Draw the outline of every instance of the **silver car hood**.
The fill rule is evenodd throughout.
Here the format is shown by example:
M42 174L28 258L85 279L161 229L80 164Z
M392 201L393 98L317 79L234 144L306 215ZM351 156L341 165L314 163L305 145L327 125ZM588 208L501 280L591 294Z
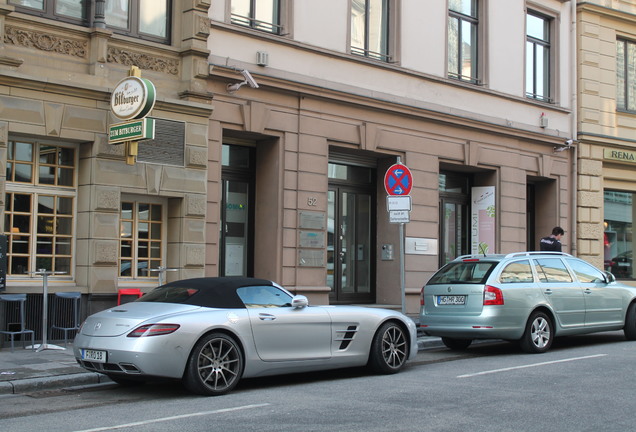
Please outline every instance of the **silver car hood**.
M157 322L161 321L165 316L183 313L202 308L199 306L180 304L152 302L131 302L99 312L88 317L82 327L81 334L89 336L102 337L106 337L119 336L132 330L141 324L150 320Z

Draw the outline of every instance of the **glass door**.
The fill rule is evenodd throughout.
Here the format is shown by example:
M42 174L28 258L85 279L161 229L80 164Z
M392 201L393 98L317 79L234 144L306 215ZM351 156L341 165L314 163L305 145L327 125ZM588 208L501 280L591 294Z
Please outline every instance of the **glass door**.
M253 194L254 186L252 162L253 158L253 149L249 147L223 145L222 195L220 221L219 276L253 276Z

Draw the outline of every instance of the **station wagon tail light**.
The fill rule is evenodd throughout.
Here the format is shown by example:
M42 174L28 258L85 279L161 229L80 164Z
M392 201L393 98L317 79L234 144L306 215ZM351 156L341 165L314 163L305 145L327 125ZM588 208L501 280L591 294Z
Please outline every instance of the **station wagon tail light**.
M420 298L420 305L423 306L425 305L424 294L424 286L421 291Z
M498 288L492 286L486 285L484 291L484 296L483 305L504 305L504 302L502 290Z
M126 336L129 337L142 337L162 335L170 334L176 331L180 326L177 324L147 324L139 327L135 329Z

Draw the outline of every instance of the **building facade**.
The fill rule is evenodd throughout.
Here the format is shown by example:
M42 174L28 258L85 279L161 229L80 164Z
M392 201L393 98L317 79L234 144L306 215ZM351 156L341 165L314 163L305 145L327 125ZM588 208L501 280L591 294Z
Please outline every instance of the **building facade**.
M409 0L325 0L317 2L219 0L211 5L209 92L215 94L210 126L206 244L206 274L252 274L273 279L319 303L370 303L396 306L403 302L408 313L418 312L420 287L440 265L461 254L536 250L538 239L559 224L571 235L575 230L573 205L576 198L575 128L575 5L568 1L457 0L433 2ZM401 226L387 209L386 173L398 162L407 166L412 173L411 206L396 219L409 222ZM564 251L576 252L576 235L564 245ZM244 80L245 70L256 83Z
M35 324L42 303L43 279L40 270L51 272L48 278L49 292L78 291L83 293L84 315L115 304L118 288L133 287L144 290L156 286L160 277L180 278L204 275L204 233L206 208L208 123L212 107L206 84L208 69L209 1L142 1L0 0L0 158L3 174L0 180L3 214L2 223L7 242L6 293L26 293L30 328L42 328ZM154 140L140 143L136 157L125 144L109 144L109 127L121 121L112 114L110 101L114 87L133 72L154 83L157 95L151 116L156 122ZM165 274L156 270L162 268L179 270Z
M636 190L636 142L634 135L636 116L636 80L634 75L636 44L636 1L589 1L578 3L578 15L579 27L577 41L579 49L578 63L580 100L578 106L579 165L578 194L577 203L579 254L597 266L612 272L617 278L627 283L634 280L632 255L633 247L634 194Z

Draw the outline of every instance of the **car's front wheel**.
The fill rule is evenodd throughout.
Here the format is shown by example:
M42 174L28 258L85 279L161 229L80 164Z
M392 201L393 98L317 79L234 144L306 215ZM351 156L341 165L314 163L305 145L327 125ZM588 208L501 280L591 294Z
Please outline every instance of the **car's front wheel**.
M460 339L445 337L441 337L442 341L444 345L450 349L455 350L465 350L471 345L472 341L471 339Z
M392 322L387 322L381 326L375 335L370 349L369 366L372 370L378 373L390 374L399 372L405 365L409 355L409 348L408 339L403 329L399 324Z
M624 332L626 339L632 341L636 340L636 303L632 303L628 308L626 316L624 328Z
M531 353L543 353L549 350L554 338L554 334L553 325L549 317L543 312L537 311L532 314L527 322L525 331L520 341L521 348L524 352Z
M183 380L186 388L194 393L211 396L221 395L230 392L238 383L242 374L244 361L242 352L237 342L231 337L222 333L213 333L205 336L197 342L189 358Z

